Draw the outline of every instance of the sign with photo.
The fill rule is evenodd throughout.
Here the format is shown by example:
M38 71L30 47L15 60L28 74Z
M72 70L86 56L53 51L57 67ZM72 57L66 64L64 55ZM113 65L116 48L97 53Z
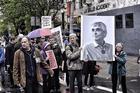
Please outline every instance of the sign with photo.
M81 56L81 60L86 61L113 61L114 59L113 55L115 54L115 37L114 16L81 16L81 45L82 49Z
M64 51L65 49L63 41L62 33L61 26L51 29L52 34L53 38L57 41L57 43L61 49L61 51Z

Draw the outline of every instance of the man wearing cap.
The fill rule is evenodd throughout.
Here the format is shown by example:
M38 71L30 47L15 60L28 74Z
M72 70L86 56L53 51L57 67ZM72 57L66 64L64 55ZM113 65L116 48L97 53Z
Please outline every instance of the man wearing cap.
M78 89L78 93L82 93L82 72L83 64L80 60L80 56L81 48L79 48L79 46L76 40L77 39L76 34L73 33L69 35L69 40L70 42L68 46L66 46L66 51L65 49L67 60L67 64L69 75L70 89L70 93L75 93L74 88L74 84L75 78L77 79Z
M110 44L105 42L104 38L105 38L107 34L107 30L106 25L102 22L95 22L92 26L92 35L94 38L94 39L93 43L91 43L85 46L83 52L84 50L82 57L83 55L83 60L86 61L112 61L113 59L113 51L112 53L113 46Z

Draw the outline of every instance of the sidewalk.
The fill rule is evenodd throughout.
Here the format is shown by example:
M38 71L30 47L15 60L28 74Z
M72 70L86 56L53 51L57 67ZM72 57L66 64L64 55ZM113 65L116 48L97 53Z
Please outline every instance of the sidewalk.
M127 83L128 93L140 93L140 87L139 89L140 83L140 77L138 77L139 66L140 64L138 66L137 61L137 56L127 56L127 61L126 66L127 72L126 76L127 80L126 79ZM98 80L95 80L97 84L98 86L98 84L102 86L111 88L111 82L110 75L108 73L109 65L106 63L96 63L99 64L102 68L96 79Z
M127 61L126 66L127 72L127 76L134 77L138 76L139 66L137 63L137 57L135 56L127 56ZM106 63L108 62L97 62L97 64L101 66L102 69L100 71L98 75L98 77L105 78L109 78L110 76L108 73L109 68L109 64Z

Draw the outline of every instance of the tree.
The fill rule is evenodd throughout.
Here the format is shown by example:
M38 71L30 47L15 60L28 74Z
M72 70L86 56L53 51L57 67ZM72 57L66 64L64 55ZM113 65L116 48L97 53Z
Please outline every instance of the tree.
M31 16L39 16L37 17L42 18L40 17L46 15L50 15L52 16L52 20L54 20L56 15L57 15L58 11L62 8L61 0L0 0L0 5L1 9L0 10L3 14L4 19L5 19L4 21L8 22L6 23L11 23L13 24L17 34L18 34L18 30L20 26L18 25L21 24L22 20L24 20L25 26L28 27L28 28L26 28L27 31L29 31L29 29L27 29L31 27L27 26L30 24L30 20Z
M13 23L14 26L17 33L18 33L18 28L19 26L18 25L20 21L21 20L25 19L26 16L24 15L26 15L25 8L20 6L23 4L17 1L19 0L1 0L0 4L1 10L2 14L3 12L4 21L8 23Z

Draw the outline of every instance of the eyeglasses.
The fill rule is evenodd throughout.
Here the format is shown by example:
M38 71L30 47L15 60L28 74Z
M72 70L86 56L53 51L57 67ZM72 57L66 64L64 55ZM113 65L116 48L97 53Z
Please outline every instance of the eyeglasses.
M44 39L46 38L42 38L40 39Z
M103 29L99 28L94 28L92 29L93 33L95 31L103 31Z

